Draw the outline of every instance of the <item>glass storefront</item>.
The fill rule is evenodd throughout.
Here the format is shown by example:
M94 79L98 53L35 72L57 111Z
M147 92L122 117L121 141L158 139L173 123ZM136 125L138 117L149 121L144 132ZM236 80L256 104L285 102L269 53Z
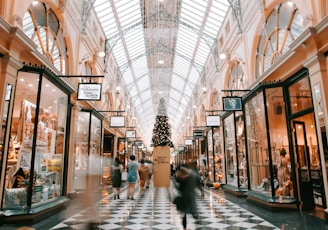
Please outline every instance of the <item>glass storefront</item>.
M2 123L0 137L0 169L2 173L2 167L3 155L4 147L5 137L8 127L8 118L10 102L12 95L12 86L11 84L7 84L6 88L4 104L3 109L2 119Z
M302 71L282 84L279 83L261 87L248 98L246 99L244 107L249 167L250 190L255 193L264 195L271 202L284 202L289 203L298 200L303 210L309 210L314 209L315 205L324 206L325 200L322 177L321 162L318 148L318 144L312 99L310 81L306 71Z
M295 167L295 183L299 189L297 194L301 203L302 210L311 210L315 208L315 205L324 206L325 200L324 190L322 176L321 162L318 145L318 139L316 131L316 126L314 116L310 81L307 75L306 76L295 82L288 87L289 111L291 118L289 120L290 126L293 131L291 137L293 145L292 152L293 150L293 158L296 164Z
M101 176L104 170L100 167L102 162L101 160L102 156L101 152L102 128L102 121L100 117L96 116L93 112L85 110L84 112L83 110L78 113L76 124L75 137L74 143L75 149L75 155L74 187L76 191L83 190L87 189L88 185L93 186L98 186L101 182ZM95 176L92 181L87 181L90 175ZM87 183L92 182L92 184Z
M213 137L214 151L214 155L215 175L215 181L222 183L225 183L225 161L223 155L222 141L221 128L217 127L215 128L213 128Z
M270 142L271 153L270 156L272 164L270 166L270 171L272 175L273 180L269 183L273 183L273 187L274 191L273 196L287 196L294 197L293 185L291 173L291 160L289 150L289 145L287 127L285 106L282 87L277 87L273 88L269 88L265 90L267 105L266 107L267 111Z
M10 131L10 140L8 154L6 173L6 180L2 205L3 210L24 209L35 206L54 200L63 195L63 180L65 152L66 126L69 97L68 92L63 92L63 88L52 83L46 76L38 73L24 72L18 72Z
M227 172L227 184L232 186L236 188L247 188L248 186L247 166L245 145L244 126L244 120L242 111L236 111L228 115L223 121L224 125L225 152Z
M269 178L269 170L268 166L269 162L268 155L267 130L264 103L263 92L258 92L256 95L245 103L245 116L247 139L248 152L249 162L250 184L250 189L259 191L264 193L268 195L271 195L270 191L271 189L268 178Z
M226 166L227 172L227 184L237 187L238 187L237 163L237 158L236 160L237 155L236 150L236 145L234 119L234 115L233 113L228 116L228 117L224 119L225 147Z

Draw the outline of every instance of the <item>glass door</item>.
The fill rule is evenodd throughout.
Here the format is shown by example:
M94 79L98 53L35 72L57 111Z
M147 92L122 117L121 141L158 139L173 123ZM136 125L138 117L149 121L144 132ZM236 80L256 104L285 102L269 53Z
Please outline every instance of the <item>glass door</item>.
M315 206L312 186L310 172L310 158L309 147L308 142L305 122L297 120L292 120L293 133L294 149L296 165L296 171L298 195L300 203L302 210L312 210Z

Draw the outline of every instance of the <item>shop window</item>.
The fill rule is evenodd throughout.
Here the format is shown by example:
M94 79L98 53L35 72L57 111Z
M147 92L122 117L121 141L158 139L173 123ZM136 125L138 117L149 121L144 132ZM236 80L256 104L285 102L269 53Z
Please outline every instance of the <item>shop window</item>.
M306 76L304 78L299 81L298 81L293 84L288 88L290 101L290 109L292 114L312 107L312 98L310 84L309 80Z
M237 164L237 159L236 140L235 131L234 118L234 114L232 113L225 119L224 120L224 124L225 144L225 154L226 158L227 176L227 184L233 185L237 187L238 187L238 183Z
M37 50L47 58L62 74L66 74L66 50L67 50L62 28L58 19L52 9L45 4L41 2L37 2L36 4L31 4L28 10L25 14L23 20L23 30L28 37L37 45Z
M12 97L12 88L13 88L11 84L7 84L6 89L3 107L2 120L2 125L0 129L1 130L0 135L0 171L2 168L2 164L4 147L5 137L6 133L8 129L8 117L9 111L10 101Z
M272 167L272 180L274 192L274 196L282 196L284 197L289 196L294 197L292 176L291 175L291 163L289 149L289 145L285 112L285 106L282 87L277 87L275 88L269 88L265 90L266 96L266 102L268 121L270 139L270 143L271 151L268 153L271 154L272 163L271 167Z
M246 122L247 140L248 150L250 181L251 190L257 191L265 194L271 196L271 187L269 177L270 177L269 162L269 152L267 138L266 118L265 113L264 103L263 92L260 92L251 99L245 103L245 114Z
M257 49L256 64L257 73L256 76L258 77L262 74L273 64L282 56L286 53L289 49L290 44L302 33L304 29L302 24L303 22L302 17L298 9L294 3L290 1L280 3L280 4L276 6L268 17L264 26L261 37L260 37Z
M10 135L10 146L7 163L8 167L6 173L5 195L3 205L4 209L13 209L42 204L53 200L62 195L63 181L63 165L65 148L65 134L68 99L68 95L59 88L53 84L46 78L36 73L19 72L17 80Z
M91 76L93 75L93 71L91 66L90 63L86 62L84 62L83 65L81 73L82 76L84 75L87 76ZM80 77L79 79L80 83L88 83L86 82L92 83L96 83L98 82L97 78L87 77Z
M89 186L89 188L94 188L100 184L101 166L101 139L102 135L101 131L102 127L101 124L101 120L89 111L80 111L78 114L76 123L75 138L74 142L75 150L74 185L75 190L84 190ZM88 181L87 176L95 176Z

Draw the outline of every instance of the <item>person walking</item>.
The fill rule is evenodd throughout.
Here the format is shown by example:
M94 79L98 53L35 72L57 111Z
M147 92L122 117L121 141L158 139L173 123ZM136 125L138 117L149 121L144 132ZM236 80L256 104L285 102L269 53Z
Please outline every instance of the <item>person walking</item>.
M118 157L116 157L114 161L113 169L112 180L112 185L114 193L114 199L120 199L120 191L122 180L122 174L123 166L121 165Z
M134 200L135 185L137 180L138 166L138 162L135 161L135 157L136 156L132 155L130 156L130 160L127 165L128 172L127 177L128 186L127 190L128 194L128 199Z
M144 195L145 189L145 185L149 179L149 169L146 165L145 167L145 161L143 158L140 162L141 164L139 168L138 169L139 177L140 193L141 196Z
M176 205L177 209L183 213L182 221L183 229L187 229L187 214L192 214L192 216L196 219L198 218L196 200L195 198L196 194L196 188L199 188L199 178L194 169L190 167L185 165L181 165L178 169L176 173L176 180L178 183L178 190L180 195L179 196L175 198L174 202ZM201 189L202 194L202 198L204 194L202 190Z

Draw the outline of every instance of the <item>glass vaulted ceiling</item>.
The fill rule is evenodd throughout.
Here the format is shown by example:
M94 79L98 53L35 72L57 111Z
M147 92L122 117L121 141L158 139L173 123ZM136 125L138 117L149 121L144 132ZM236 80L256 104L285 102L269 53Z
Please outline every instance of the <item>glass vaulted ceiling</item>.
M150 144L154 124L157 113L160 97L165 99L166 110L172 130L172 141L177 144L175 139L180 132L181 125L185 120L184 116L189 108L197 82L201 78L205 63L215 44L217 34L229 8L229 0L106 0L95 0L93 5L107 38L107 44L114 55L131 100L138 126L141 132L140 136L146 144Z

